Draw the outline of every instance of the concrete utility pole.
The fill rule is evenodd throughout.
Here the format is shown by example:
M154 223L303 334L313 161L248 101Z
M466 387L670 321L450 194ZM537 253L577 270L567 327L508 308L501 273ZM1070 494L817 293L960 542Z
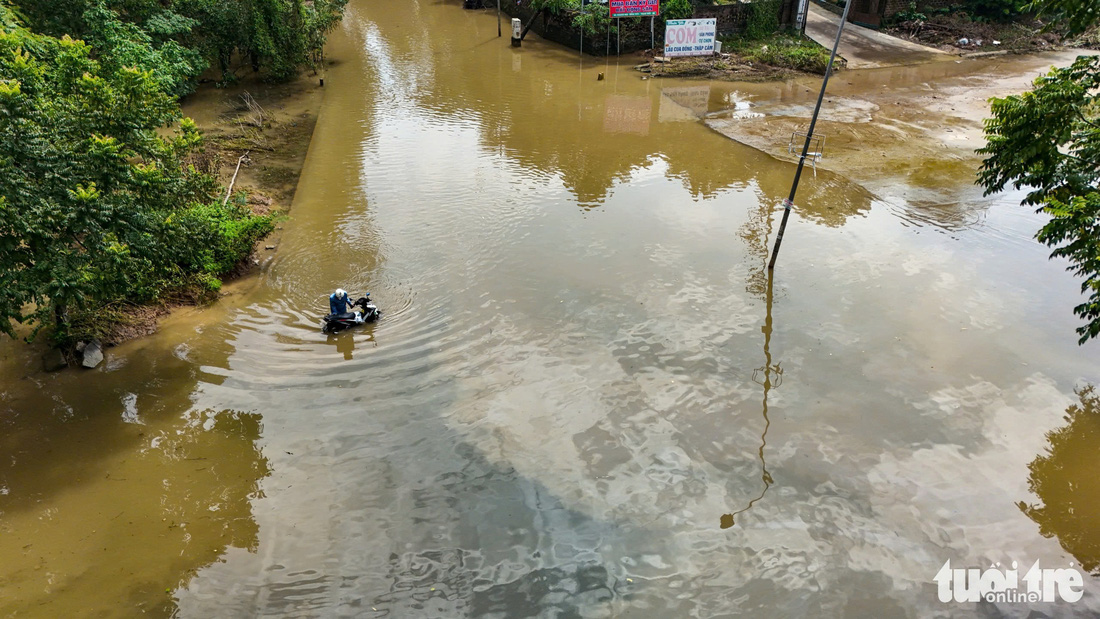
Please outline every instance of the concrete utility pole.
M768 266L769 271L774 268L784 233L794 201L800 177L804 167L804 163L810 146L812 136L835 59L849 10L853 0L848 0L845 5L830 58L824 75L820 92L814 109L803 149L799 158L793 182L789 196L784 203L784 212Z

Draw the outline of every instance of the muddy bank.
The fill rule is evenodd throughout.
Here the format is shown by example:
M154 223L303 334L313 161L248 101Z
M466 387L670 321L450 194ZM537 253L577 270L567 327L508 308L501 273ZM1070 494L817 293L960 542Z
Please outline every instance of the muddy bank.
M747 39L735 36L718 37L721 44L720 53L695 57L668 57L661 55L654 57L647 52L648 63L635 67L656 77L704 77L711 80L744 81L783 80L806 75L823 75L828 65L831 50L812 38L786 32L779 32L762 39ZM847 60L837 56L833 70L839 70L847 67Z
M205 138L203 148L193 156L194 162L216 174L222 186L222 200L231 187L231 195L244 194L249 208L258 215L285 215L289 210L317 120L323 91L317 76L307 72L286 84L269 84L256 79L245 79L225 89L207 83L181 102L182 114L195 120ZM114 315L100 341L108 347L156 332L160 320L176 309L211 302L209 296L191 295L184 292L148 305L121 304L106 309ZM274 231L256 243L251 254L232 271L221 277L227 283L247 278L268 262L279 242L282 226L278 224ZM224 289L218 296L232 294Z
M981 190L972 183L982 158L973 151L984 144L982 121L988 114L990 97L1001 97L1027 90L1033 79L1053 66L1069 65L1077 55L1071 51L1028 56L1004 56L841 73L830 82L815 134L825 138L822 156L815 167L844 175L882 198L933 209L958 204L981 196ZM797 161L797 154L788 152L792 134L806 129L821 82L817 78L810 78L783 85L746 85L733 108L708 113L705 122L711 129L779 159Z
M195 120L206 139L205 152L219 161L219 178L226 186L233 176L239 156L247 154L249 158L241 167L232 192L243 191L249 195L249 203L258 213L283 212L289 209L317 118L323 90L316 75L304 74L294 81L284 84L268 84L257 81L244 81L227 88L203 87L180 103L183 114Z
M754 82L774 80L782 80L808 74L803 72L756 63L746 58L731 54L722 54L717 56L696 58L652 59L645 63L636 66L637 70L655 77L670 78L704 78L710 80L739 81Z
M183 114L195 120L206 138L205 152L218 162L219 178L226 187L237 173L231 193L245 192L249 207L258 214L286 214L290 208L320 109L323 92L318 76L306 72L294 81L283 84L269 84L254 80L246 80L227 88L204 87L181 103ZM276 230L256 244L252 257L225 278L232 281L249 275L269 260L280 239L281 225Z
M926 16L918 13L916 18L900 21L884 30L894 36L954 54L965 54L979 52L990 52L1033 53L1077 46L1083 41L1066 40L1057 32L1044 29L1044 24L1037 21L1022 21L1003 23L973 20L964 13Z

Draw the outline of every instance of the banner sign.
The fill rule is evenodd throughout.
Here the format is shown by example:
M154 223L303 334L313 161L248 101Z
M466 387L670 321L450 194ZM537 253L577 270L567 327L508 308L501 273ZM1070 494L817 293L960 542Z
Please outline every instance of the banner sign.
M610 16L612 18L647 16L655 16L659 15L659 0L610 0L609 4Z
M666 21L666 28L664 53L666 57L711 55L714 51L716 30L716 18L704 19L672 20Z

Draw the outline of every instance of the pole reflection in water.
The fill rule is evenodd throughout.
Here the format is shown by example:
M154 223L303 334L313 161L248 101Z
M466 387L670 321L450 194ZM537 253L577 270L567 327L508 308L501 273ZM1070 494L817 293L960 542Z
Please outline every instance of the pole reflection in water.
M766 438L770 423L770 419L768 415L768 399L771 388L779 388L782 382L783 373L780 363L772 363L772 356L770 352L770 341L773 327L772 316L773 292L773 271L767 269L766 308L765 324L762 328L765 337L764 344L765 363L763 367L755 369L753 373L753 381L763 386L762 414L764 421L764 426L761 436L761 443L758 453L761 463L761 479L764 485L760 495L750 500L744 508L731 513L722 515L720 522L721 528L726 529L734 526L736 517L752 508L754 504L763 498L774 482L767 468L764 452L767 443Z

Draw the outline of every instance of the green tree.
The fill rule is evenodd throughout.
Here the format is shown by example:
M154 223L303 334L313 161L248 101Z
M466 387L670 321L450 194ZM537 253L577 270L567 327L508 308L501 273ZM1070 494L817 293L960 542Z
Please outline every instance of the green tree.
M1074 33L1083 32L1100 21L1100 7L1093 0L1034 0L1026 9L1037 12L1040 16L1046 18L1053 23L1060 23Z
M690 0L667 0L661 3L661 11L665 20L674 20L691 18L695 9Z
M184 165L184 158L201 140L193 121L181 119L177 100L151 70L105 65L94 59L89 45L81 41L39 35L19 26L9 10L0 7L0 77L0 331L14 334L14 322L58 322L62 338L69 313L91 310L117 299L148 301L194 274L210 277L227 269L224 254L235 252L235 261L243 257L235 234L249 235L248 245L271 224L269 219L251 217L232 206L210 213L215 180ZM176 135L165 137L158 130L179 121Z
M34 31L56 37L68 36L89 42L93 57L105 65L134 66L150 70L176 94L185 94L193 89L197 77L209 66L219 67L225 79L232 79L231 66L235 59L249 60L253 69L276 81L292 78L301 67L315 62L329 32L341 19L347 0L55 0L48 2L32 0L14 0L26 13L29 27Z
M992 100L991 117L985 121L986 146L977 151L985 157L977 180L987 195L1010 187L1030 189L1023 202L1052 217L1039 231L1035 238L1054 249L1051 256L1066 258L1070 263L1068 269L1083 279L1081 290L1086 299L1073 310L1086 323L1077 329L1080 345L1100 335L1100 90L1100 58L1081 56L1070 67L1053 70L1036 80L1032 91ZM1079 30L1098 20L1095 4L1089 0L1051 0L1039 7L1065 17L1070 25Z
M230 78L229 70L234 57L249 58L254 70L265 70L271 79L282 80L293 77L301 66L316 62L328 34L341 20L347 0L315 0L308 2L301 0L173 0L170 5L172 10L199 23L191 39L211 63L219 67L225 77Z

